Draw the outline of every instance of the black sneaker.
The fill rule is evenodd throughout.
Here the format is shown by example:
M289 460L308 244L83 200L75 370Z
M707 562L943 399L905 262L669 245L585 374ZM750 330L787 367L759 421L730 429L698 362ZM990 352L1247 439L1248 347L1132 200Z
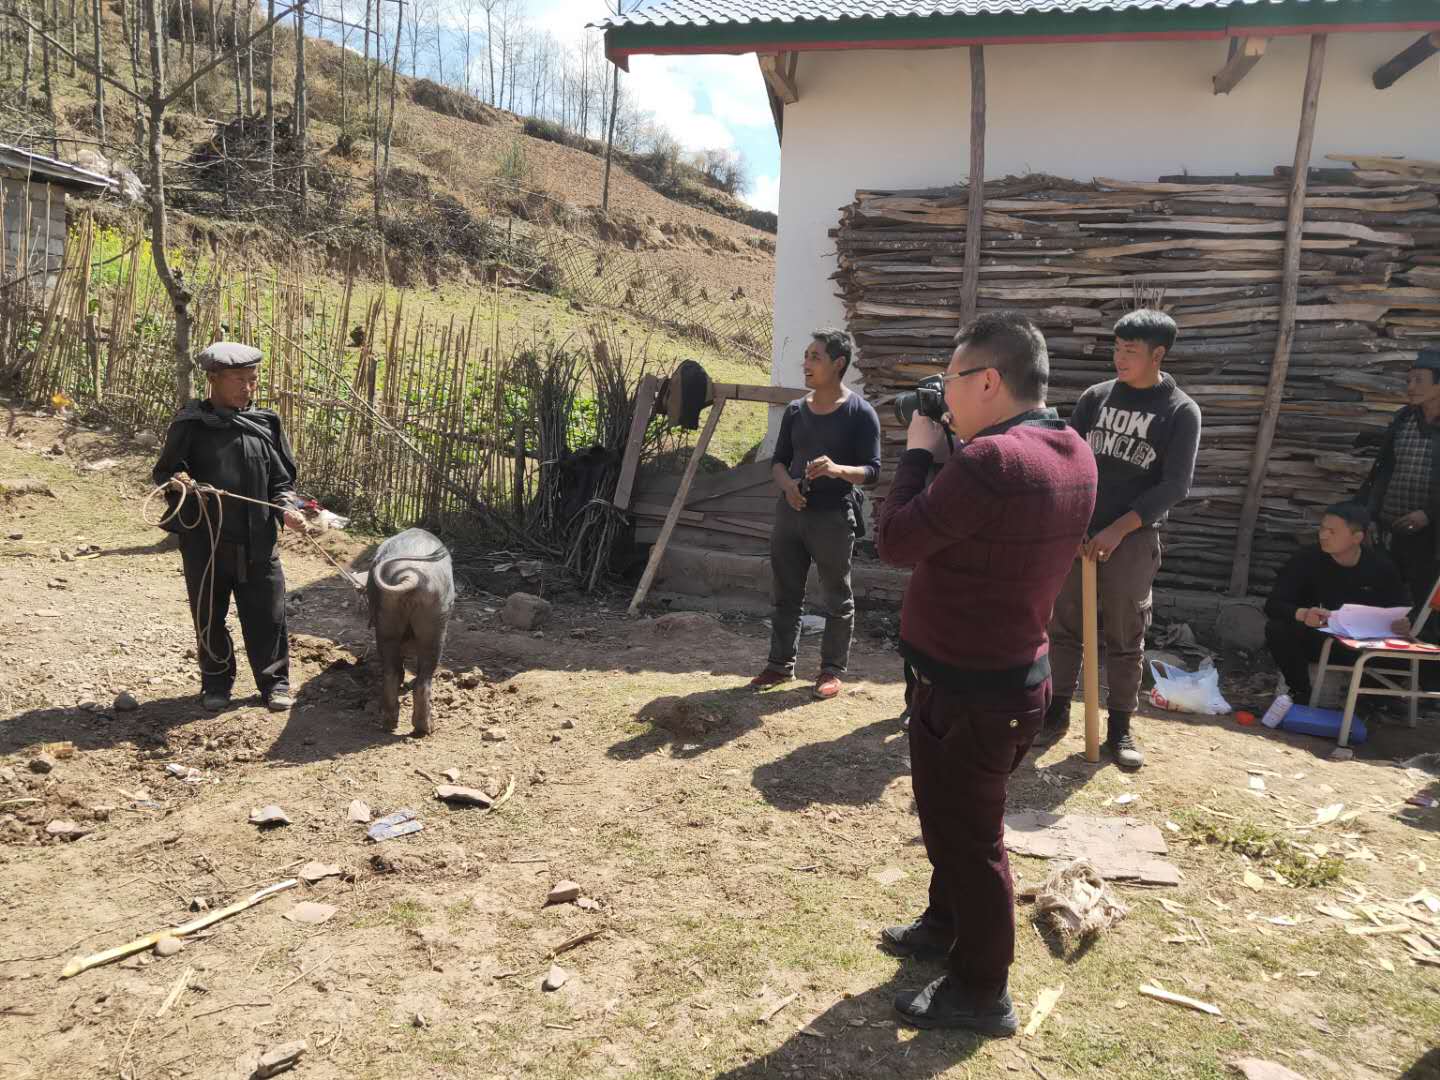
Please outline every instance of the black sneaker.
M988 1003L978 1005L971 1001L952 984L948 976L942 976L921 990L904 992L895 997L895 1008L903 1023L919 1028L966 1029L988 1036L1007 1037L1015 1035L1018 1029L1018 1018L1008 988Z
M946 957L954 940L954 934L946 931L935 923L922 917L909 924L882 929L880 936L882 948L893 955L931 961L940 961Z
M228 708L230 704L230 694L217 691L207 691L202 694L202 706L205 710L215 712L222 711Z
M1110 738L1105 742L1104 747L1114 758L1118 766L1129 771L1139 770L1143 765L1144 759L1143 751L1130 733L1121 736Z

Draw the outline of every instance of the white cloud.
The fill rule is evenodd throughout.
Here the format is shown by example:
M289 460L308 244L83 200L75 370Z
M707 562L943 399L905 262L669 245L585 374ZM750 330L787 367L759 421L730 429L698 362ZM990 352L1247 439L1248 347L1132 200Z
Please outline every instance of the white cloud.
M754 181L751 187L744 197L745 201L757 209L778 212L778 205L780 180L778 176L759 176Z

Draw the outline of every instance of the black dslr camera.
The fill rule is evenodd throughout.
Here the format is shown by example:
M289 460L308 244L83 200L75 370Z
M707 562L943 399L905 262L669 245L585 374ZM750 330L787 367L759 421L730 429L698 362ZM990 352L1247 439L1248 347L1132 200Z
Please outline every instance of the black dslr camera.
M942 423L946 409L944 399L944 382L941 376L935 375L920 380L916 385L915 389L898 394L893 401L894 414L901 425L908 427L916 411L937 423Z

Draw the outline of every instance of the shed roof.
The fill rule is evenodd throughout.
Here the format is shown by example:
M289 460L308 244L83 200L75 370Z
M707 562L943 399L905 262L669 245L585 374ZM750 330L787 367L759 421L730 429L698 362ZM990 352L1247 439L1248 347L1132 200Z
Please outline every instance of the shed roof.
M932 47L937 45L1076 40L1214 39L1244 35L1265 36L1319 32L1440 30L1440 0L640 0L634 9L596 24L606 29L607 54L622 62L627 55L650 53L742 53L816 49Z
M0 171L13 178L26 178L43 181L78 192L93 194L107 190L113 184L110 178L78 166L5 144L0 144Z

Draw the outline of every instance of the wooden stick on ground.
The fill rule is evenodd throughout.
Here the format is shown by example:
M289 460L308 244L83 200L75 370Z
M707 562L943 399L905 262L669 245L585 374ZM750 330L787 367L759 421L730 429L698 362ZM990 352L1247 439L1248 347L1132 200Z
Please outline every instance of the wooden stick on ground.
M670 537L674 529L687 497L699 464L707 449L722 414L725 398L717 398L711 408L705 424L695 445L682 478L660 532L653 546L641 580L628 609L628 614L632 616L637 614L654 580Z
M1219 1016L1223 1015L1219 1008L1211 1004L1167 991L1160 987L1146 984L1139 987L1138 992L1142 995L1160 1001L1196 1010L1214 1016Z
M128 943L87 957L76 957L69 962L59 976L63 979L68 979L85 971L126 957L153 947L163 937L183 937L248 909L281 892L297 886L299 879L288 879L259 891L245 899L206 914L188 923L155 931Z
M1242 596L1248 591L1254 535L1260 510L1266 472L1277 426L1294 339L1298 302L1299 266L1309 162L1313 144L1317 107L1326 51L1327 35L1312 35L1288 205L1283 264L1283 277L1276 344L1239 522L1230 587L1231 596Z
M1097 564L1094 558L1081 555L1082 583L1083 666L1083 684L1085 703L1085 759L1093 764L1099 761L1099 669Z

